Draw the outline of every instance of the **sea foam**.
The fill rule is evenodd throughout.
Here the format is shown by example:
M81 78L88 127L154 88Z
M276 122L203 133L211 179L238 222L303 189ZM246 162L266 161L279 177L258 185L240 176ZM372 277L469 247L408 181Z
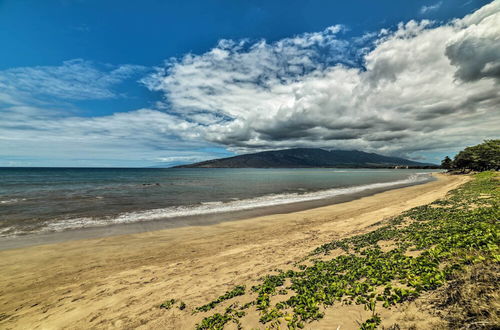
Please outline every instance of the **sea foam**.
M0 199L0 204L13 204L21 201L25 201L27 199L25 198L11 198L13 199L1 200Z

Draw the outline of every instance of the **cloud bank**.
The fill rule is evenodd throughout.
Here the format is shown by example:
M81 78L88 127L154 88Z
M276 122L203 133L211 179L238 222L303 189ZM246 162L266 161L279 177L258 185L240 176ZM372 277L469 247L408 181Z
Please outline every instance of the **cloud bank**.
M205 140L223 145L238 152L266 149L302 146L367 150L397 155L418 156L418 152L458 148L495 136L500 123L500 86L500 1L495 1L470 15L442 25L426 20L400 23L395 31L385 30L353 40L343 40L338 37L343 28L336 25L318 33L308 33L270 43L262 40L257 42L224 40L208 52L200 55L189 54L180 59L169 60L164 67L142 80L149 89L164 92L166 107L176 116L196 125L196 129Z

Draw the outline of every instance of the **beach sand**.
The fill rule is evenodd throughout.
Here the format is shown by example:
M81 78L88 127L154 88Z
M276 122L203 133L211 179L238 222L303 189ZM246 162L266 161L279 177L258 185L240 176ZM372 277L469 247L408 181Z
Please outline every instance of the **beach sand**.
M352 201L293 213L277 214L207 226L193 226L95 239L77 240L61 243L0 251L0 329L85 329L94 328L193 329L204 315L191 315L191 309L209 302L238 284L254 285L256 279L276 268L286 269L318 246L332 240L373 230L380 221L416 206L426 204L445 196L447 192L467 181L469 177L434 174L439 180L424 184L387 191ZM341 329L357 328L355 322L363 307L355 306L349 309L327 314L321 322L307 325L315 329L326 329L342 325ZM188 307L184 311L159 309L159 304L170 298L182 299ZM257 317L247 325L262 328Z

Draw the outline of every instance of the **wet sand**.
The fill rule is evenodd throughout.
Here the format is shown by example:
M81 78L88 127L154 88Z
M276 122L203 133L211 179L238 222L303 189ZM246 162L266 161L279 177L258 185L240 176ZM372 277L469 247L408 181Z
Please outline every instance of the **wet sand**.
M347 202L296 212L263 216L235 221L229 221L207 226L187 226L148 232L74 241L0 251L0 329L46 329L131 328L192 329L203 315L192 316L189 309L210 301L238 284L252 285L254 280L276 268L286 268L318 246L332 240L373 230L378 222L413 207L429 203L468 180L466 176L451 176L436 174L438 180L425 184L387 191ZM357 327L353 317L344 320L327 317L316 326L327 328L342 323L342 329ZM189 307L185 310L159 310L158 305L168 298L182 299ZM254 327L261 327L255 319ZM348 310L341 315L350 315Z

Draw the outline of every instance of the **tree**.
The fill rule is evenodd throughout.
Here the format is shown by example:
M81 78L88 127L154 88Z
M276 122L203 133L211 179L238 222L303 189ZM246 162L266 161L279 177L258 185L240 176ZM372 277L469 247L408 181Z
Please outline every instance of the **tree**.
M500 140L486 140L481 144L474 146L465 148L464 150L459 152L454 158L452 168L459 169L463 171L468 170L480 171L493 170L500 170ZM442 164L446 161L445 157Z
M454 167L454 168L459 169L463 171L467 169L468 169L472 170L474 166L473 167L474 161L474 156L472 151L469 146L462 151L461 151L455 156L453 161Z
M441 163L441 167L444 169L451 169L453 165L453 162L450 157L446 156L442 161Z

